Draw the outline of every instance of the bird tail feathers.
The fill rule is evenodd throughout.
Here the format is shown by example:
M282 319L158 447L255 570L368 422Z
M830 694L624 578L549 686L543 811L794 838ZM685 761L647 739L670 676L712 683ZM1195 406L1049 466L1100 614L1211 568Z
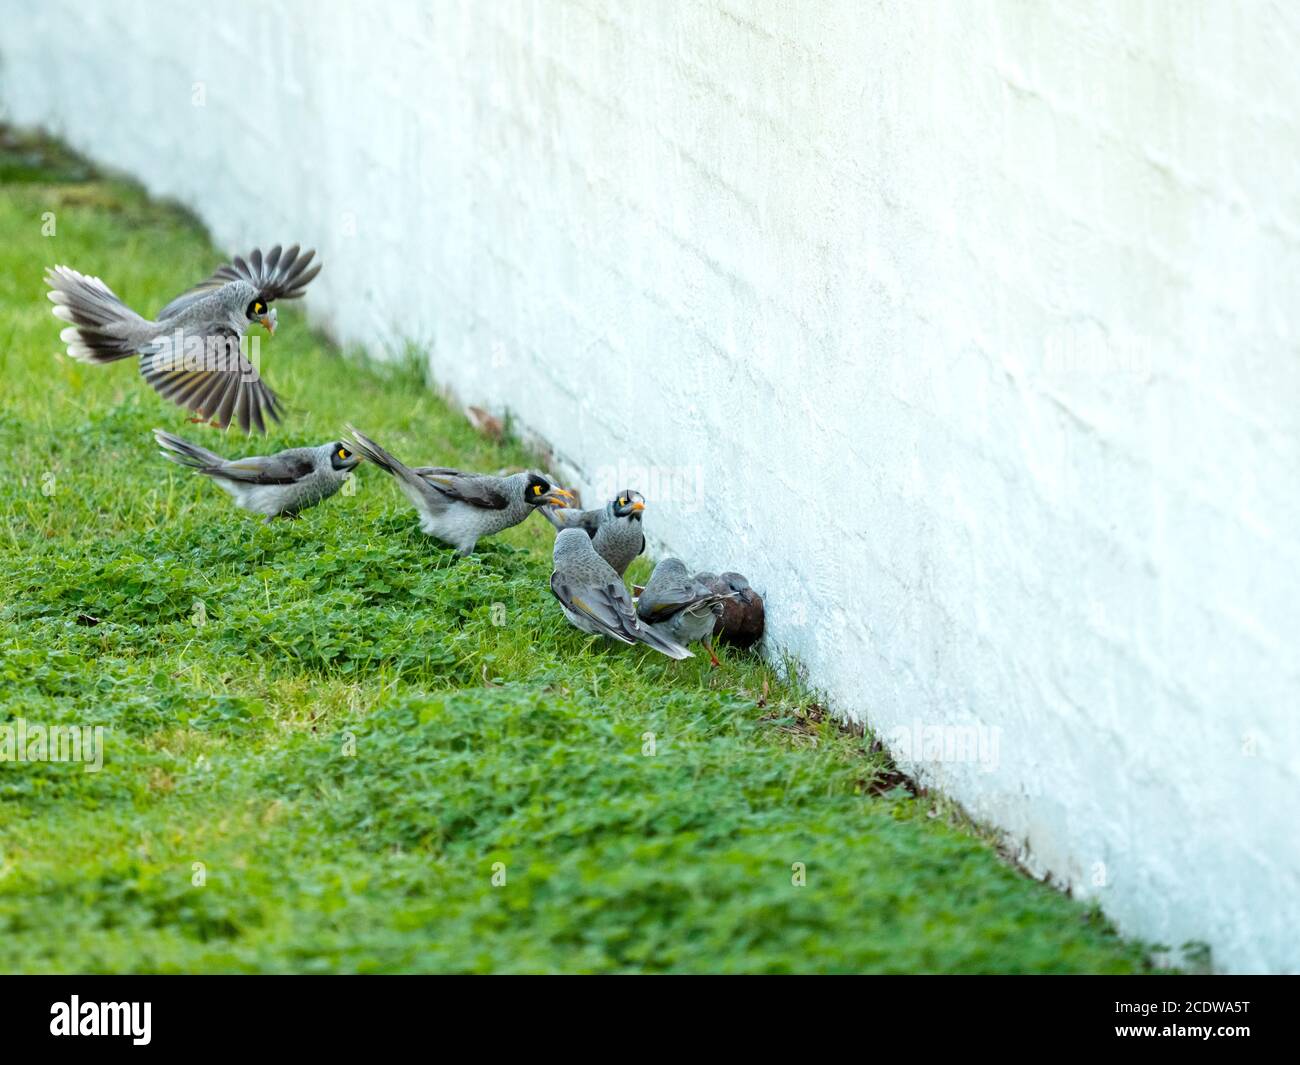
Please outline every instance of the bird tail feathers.
M162 454L171 461L190 468L201 469L222 464L225 460L213 452L160 429L153 430L156 441L163 450Z
M542 506L536 508L557 531L562 531L568 527L560 516L562 513L561 509L551 506Z
M675 660L681 660L695 656L691 651L672 640L665 638L648 625L643 624L638 627L636 635L643 643Z
M374 441L349 424L346 428L353 438L356 450L377 467L401 479L415 481L419 479L416 474Z
M46 295L54 305L53 315L70 325L59 334L72 358L89 363L108 363L134 355L147 340L153 325L128 307L98 278L84 275L66 266L56 266L47 270L45 278L50 290Z

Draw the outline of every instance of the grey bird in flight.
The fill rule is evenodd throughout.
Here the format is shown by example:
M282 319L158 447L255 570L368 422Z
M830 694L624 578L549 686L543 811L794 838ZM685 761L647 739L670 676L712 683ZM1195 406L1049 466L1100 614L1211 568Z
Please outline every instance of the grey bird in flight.
M234 421L245 431L265 432L267 417L279 421L283 412L280 397L262 381L258 368L243 350L246 328L256 322L273 334L277 321L276 300L299 298L320 270L320 264L311 265L315 251L300 254L297 244L284 251L277 244L264 257L259 248L222 266L206 280L169 302L152 321L131 310L103 281L61 265L47 269L46 278L54 315L69 325L60 333L70 357L88 363L103 364L139 355L141 375L161 396L224 429Z
M542 512L556 529L580 528L591 537L596 552L622 577L633 560L645 550L645 539L643 526L644 498L639 492L626 489L601 508L586 510L545 508Z
M507 476L468 473L445 467L408 467L354 427L349 425L358 452L381 469L393 475L399 487L420 515L420 530L455 548L462 556L471 553L479 540L521 523L536 509L549 505L563 506L573 493L552 484L538 472L526 471Z
M288 449L269 456L256 456L227 460L213 452L160 429L154 429L154 436L165 458L205 475L230 494L238 506L251 512L265 515L268 522L275 517L291 517L337 493L362 459L339 441L313 447Z
M715 575L707 573L690 575L682 560L667 557L658 563L637 602L637 614L641 621L665 637L683 645L701 641L709 653L712 665L718 666L719 662L713 650L712 639L716 621L722 614L724 602L735 593L728 591L722 594L710 587Z
M557 534L553 549L553 571L550 583L551 589L571 624L586 633L603 636L628 644L641 643L671 658L680 660L694 656L687 648L638 620L632 601L620 577L594 549L591 538L581 529L564 529Z

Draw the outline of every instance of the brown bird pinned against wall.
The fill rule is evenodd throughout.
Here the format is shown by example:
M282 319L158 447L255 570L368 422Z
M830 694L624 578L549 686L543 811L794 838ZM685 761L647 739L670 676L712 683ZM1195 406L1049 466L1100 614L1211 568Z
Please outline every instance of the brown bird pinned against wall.
M723 642L743 648L749 647L761 640L764 632L765 616L764 599L751 586L744 576L735 572L726 572L707 581L714 592L734 594L722 601L722 613L715 623L715 636Z

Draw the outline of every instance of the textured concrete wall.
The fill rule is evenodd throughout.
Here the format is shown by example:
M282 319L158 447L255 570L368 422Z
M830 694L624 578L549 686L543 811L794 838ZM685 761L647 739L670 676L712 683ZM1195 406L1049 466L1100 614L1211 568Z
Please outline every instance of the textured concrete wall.
M82 149L194 207L229 248L294 238L320 247L327 267L307 300L312 315L346 341L430 344L433 371L466 401L513 411L596 490L629 480L649 495L652 538L699 565L739 565L769 594L772 647L789 647L840 711L870 721L916 771L1007 831L1031 865L1098 899L1126 930L1170 943L1208 940L1221 967L1300 970L1300 654L1300 295L1300 8L1284 2L759 2L755 0L313 3L3 2L0 97L13 120L52 127Z

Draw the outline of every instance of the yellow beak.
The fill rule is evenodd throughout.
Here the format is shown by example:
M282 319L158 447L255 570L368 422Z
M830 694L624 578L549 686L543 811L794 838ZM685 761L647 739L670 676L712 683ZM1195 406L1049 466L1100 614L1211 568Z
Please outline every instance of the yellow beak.
M572 492L556 487L550 490L539 497L539 503L542 503L559 508L564 508L568 506L565 499L572 501L575 498ZM558 497L566 497L563 499Z

